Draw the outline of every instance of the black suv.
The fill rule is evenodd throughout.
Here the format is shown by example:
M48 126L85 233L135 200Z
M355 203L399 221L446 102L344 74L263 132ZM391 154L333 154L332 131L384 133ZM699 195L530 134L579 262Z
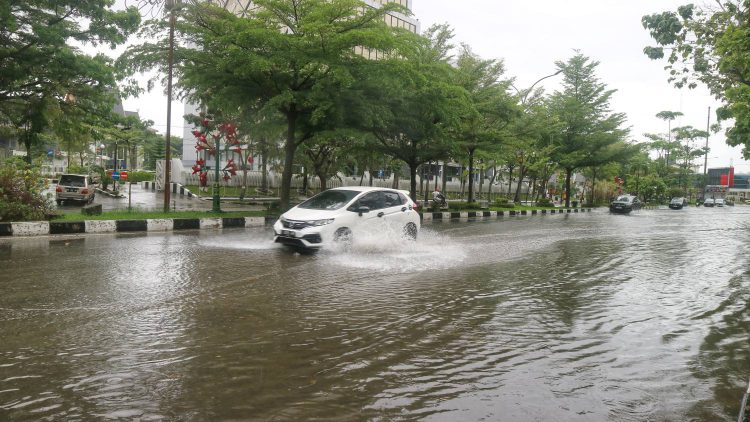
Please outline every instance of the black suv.
M615 213L621 213L625 214L629 213L634 210L638 210L642 207L642 203L636 196L630 195L621 195L611 202L609 208L610 212Z

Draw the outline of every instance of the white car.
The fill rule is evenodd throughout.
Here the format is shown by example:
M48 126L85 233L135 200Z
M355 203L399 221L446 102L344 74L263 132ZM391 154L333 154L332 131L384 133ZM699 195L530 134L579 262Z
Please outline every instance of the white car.
M383 188L367 187L342 187L324 191L285 212L274 224L275 242L283 244L301 252L315 250L338 242L349 244L360 236L365 237L395 233L409 239L415 240L420 228L420 217L417 206L409 197L406 191Z
M718 207L723 207L725 204L725 200L722 198L716 198L714 201L715 206Z

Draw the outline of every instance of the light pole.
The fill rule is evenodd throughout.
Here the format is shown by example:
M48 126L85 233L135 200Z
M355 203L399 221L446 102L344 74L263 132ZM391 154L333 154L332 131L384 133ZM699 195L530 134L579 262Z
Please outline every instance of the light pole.
M165 6L169 14L169 39L168 62L167 95L167 119L165 151L164 184L165 182L164 193L164 201L163 208L164 212L168 212L169 208L171 188L171 113L172 91L173 68L174 62L174 42L175 20L174 8L182 1L178 0L165 0Z
M564 69L560 69L552 74L544 76L533 83L530 87L523 91L523 93L514 87L513 87L519 95L522 95L521 100L521 104L525 106L528 95L532 92L533 88L540 82L544 80L558 75L564 71Z

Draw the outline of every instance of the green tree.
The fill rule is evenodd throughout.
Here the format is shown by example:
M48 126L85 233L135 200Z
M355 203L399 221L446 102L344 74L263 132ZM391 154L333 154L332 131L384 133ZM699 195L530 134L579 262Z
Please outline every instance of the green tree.
M403 161L410 168L410 195L416 200L416 180L418 167L431 161L445 160L454 147L448 132L455 129L461 118L473 111L466 90L454 83L455 71L449 64L452 32L447 25L437 25L427 29L423 38L418 39L414 49L402 58L390 58L372 63L366 74L364 97L369 99L369 103L363 103L364 109L359 110L359 127L375 136L378 151Z
M564 77L561 91L554 92L551 99L550 108L561 125L561 131L555 137L553 158L565 172L566 207L570 206L571 190L571 178L575 170L603 163L600 152L623 140L628 132L620 127L626 118L623 113L613 113L610 109L609 102L615 90L608 90L605 84L599 81L595 73L598 63L578 53L566 62L557 62L558 68L562 70Z
M706 154L705 148L695 148L696 139L703 139L708 135L706 131L696 129L691 126L678 127L674 129L675 137L676 141L681 142L677 157L681 160L678 185L683 191L687 197L688 186L691 182L690 176L694 173L690 167L695 159Z
M52 201L43 195L44 185L43 179L38 171L17 158L13 158L0 165L0 221L5 222L13 221L40 220L44 219L46 215L50 214L52 209Z
M127 36L137 28L140 18L137 9L131 8L121 11L112 10L114 0L60 0L53 2L42 0L4 2L0 7L0 113L0 124L16 127L27 151L31 152L40 141L44 132L52 128L52 116L71 108L76 108L87 113L105 113L111 110L111 96L116 89L112 68L107 58L102 55L91 57L81 52L72 42L109 45L113 48L126 40ZM78 100L74 103L69 102L71 95ZM32 156L28 154L26 162L31 163Z
M717 110L719 120L734 119L734 125L726 130L727 144L734 146L743 146L744 158L750 158L750 95L750 69L747 58L750 53L750 3L743 0L718 0L702 7L691 4L680 6L677 10L647 15L642 18L643 27L648 30L657 45L644 47L644 52L650 59L667 59L668 81L679 88L694 88L703 83L712 94L726 104Z
M656 117L660 119L668 122L668 138L667 142L672 143L671 137L672 133L671 122L680 116L684 116L682 112L666 111L662 111L658 113L657 112ZM670 162L670 149L666 149L667 153L665 158L667 166Z
M386 26L384 19L385 13L393 11L407 11L393 2L374 9L361 0L257 0L255 12L246 16L237 16L226 10L203 3L184 5L178 27L179 45L175 53L177 75L184 93L194 100L210 101L209 108L224 111L253 107L262 115L278 114L285 122L283 169L280 196L282 209L288 208L295 156L298 146L313 138L318 123L325 120L343 96L353 94L349 89L356 81L352 75L352 69L368 59L357 52L374 52L379 57L398 56L398 41L408 30ZM162 43L147 43L130 49L120 61L130 72L166 66ZM148 26L146 34L157 38L165 33L164 21L155 21Z
M468 156L468 170L470 176L474 174L475 152L499 147L503 132L514 118L519 114L512 98L508 93L511 80L503 78L505 70L503 62L499 60L490 60L482 59L473 53L468 45L463 45L456 61L456 78L457 84L466 90L473 110L465 115L459 122L454 134L458 148ZM474 177L469 177L468 184L468 202L474 202Z

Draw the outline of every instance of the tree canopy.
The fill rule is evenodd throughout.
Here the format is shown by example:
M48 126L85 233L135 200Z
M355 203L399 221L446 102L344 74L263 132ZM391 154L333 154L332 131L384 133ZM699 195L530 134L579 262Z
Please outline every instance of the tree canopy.
M744 158L750 158L750 84L750 67L747 57L750 52L750 3L743 0L719 0L703 6L690 4L679 7L676 11L670 11L644 16L641 21L657 45L644 47L644 53L652 59L667 59L668 80L678 87L694 88L703 83L715 97L726 104L716 112L720 120L734 119L734 125L726 131L728 145L743 146Z

